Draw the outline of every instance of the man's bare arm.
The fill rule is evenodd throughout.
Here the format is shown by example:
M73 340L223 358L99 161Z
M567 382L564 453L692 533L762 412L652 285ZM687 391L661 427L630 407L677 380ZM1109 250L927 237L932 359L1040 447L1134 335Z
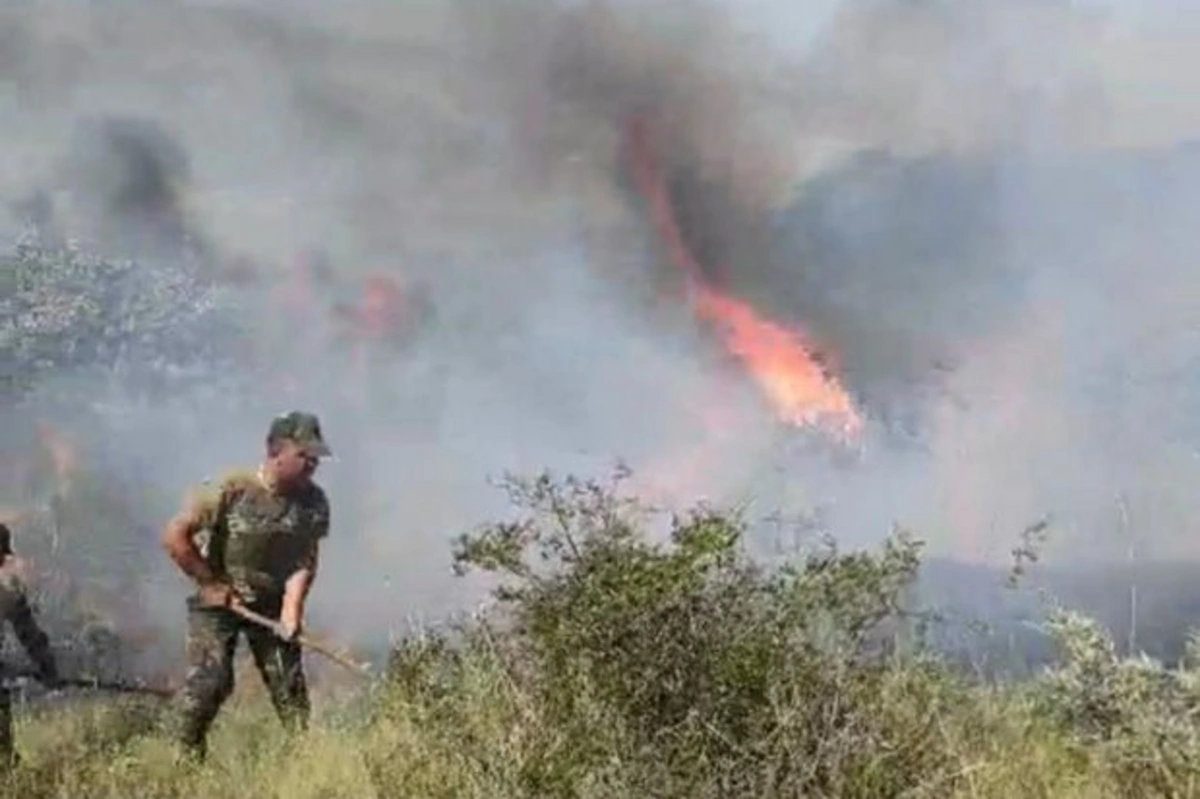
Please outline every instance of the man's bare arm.
M195 580L199 587L199 598L202 604L212 606L228 606L238 599L232 587L220 576L213 571L197 549L194 539L197 533L212 521L212 507L199 502L193 501L166 526L162 538L162 545L171 558L185 574Z
M293 633L299 630L303 619L305 603L317 573L319 558L319 542L314 541L300 566L286 581L280 620Z
M217 581L217 576L202 557L194 542L195 537L202 527L202 511L196 504L191 504L174 517L166 526L161 541L164 550L182 571L201 585L209 584Z

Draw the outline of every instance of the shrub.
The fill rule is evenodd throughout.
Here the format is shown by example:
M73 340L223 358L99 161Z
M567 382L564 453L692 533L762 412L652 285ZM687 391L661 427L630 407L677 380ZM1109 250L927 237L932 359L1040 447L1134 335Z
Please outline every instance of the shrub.
M454 560L460 573L479 568L500 578L496 607L459 631L456 641L437 635L398 648L390 670L393 689L406 703L454 717L451 729L471 729L447 697L463 697L467 673L486 660L507 678L511 723L524 725L519 706L551 734L525 762L520 778L524 791L539 795L572 795L579 785L600 780L617 762L637 789L680 795L795 793L882 795L952 767L942 751L930 744L942 706L963 701L963 689L932 665L919 660L897 670L883 628L903 617L902 599L918 565L919 543L899 533L887 541L879 554L841 553L829 543L794 565L771 571L753 563L740 546L747 527L738 516L703 508L669 519L669 540L654 544L646 533L649 511L619 494L621 474L610 485L570 478L558 482L546 474L534 479L509 478L504 485L525 515L516 521L491 525L458 539Z
M1143 795L1177 796L1194 794L1200 773L1200 676L1200 642L1193 638L1188 648L1188 657L1180 669L1169 669L1145 655L1120 659L1110 635L1092 620L1072 611L1058 610L1052 614L1048 628L1064 650L1064 661L1044 674L1034 690L1041 712L1062 726L1079 756L1095 758L1117 783Z

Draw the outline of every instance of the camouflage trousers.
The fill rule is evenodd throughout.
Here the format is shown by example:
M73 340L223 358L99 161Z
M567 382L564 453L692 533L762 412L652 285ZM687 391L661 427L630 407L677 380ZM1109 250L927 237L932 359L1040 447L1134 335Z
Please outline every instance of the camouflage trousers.
M225 609L199 607L189 601L188 616L187 649L188 668L180 699L178 740L186 749L200 756L205 755L207 733L220 708L234 688L233 663L239 637L245 635L257 668L268 690L271 700L280 720L290 732L307 729L310 708L299 643L283 641L271 631L246 620ZM255 607L259 612L274 618L278 612L278 607Z

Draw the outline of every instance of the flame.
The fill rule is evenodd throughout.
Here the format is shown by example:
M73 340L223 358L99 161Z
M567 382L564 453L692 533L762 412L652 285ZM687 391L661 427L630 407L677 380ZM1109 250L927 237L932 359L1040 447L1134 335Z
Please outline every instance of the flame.
M742 360L779 415L785 422L798 426L813 426L831 422L847 435L857 433L861 428L861 422L848 395L835 380L828 377L808 351L798 333L759 317L749 304L702 285L696 288L695 308L698 315L717 326L727 349Z
M833 428L848 437L860 431L862 423L848 394L835 378L827 376L809 350L800 334L760 316L749 303L718 291L708 283L700 266L682 236L645 120L635 118L627 130L631 171L639 191L646 201L652 221L667 249L671 260L684 274L693 308L698 317L714 325L728 350L740 359L783 421L796 426L814 426L832 423Z

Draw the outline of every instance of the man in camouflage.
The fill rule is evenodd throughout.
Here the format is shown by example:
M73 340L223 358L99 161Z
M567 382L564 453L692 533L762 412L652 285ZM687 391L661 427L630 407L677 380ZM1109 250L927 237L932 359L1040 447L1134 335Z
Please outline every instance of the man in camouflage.
M233 660L239 635L243 632L281 722L293 732L307 727L309 704L299 645L295 639L301 628L305 602L317 570L319 543L329 531L329 506L324 491L311 480L322 456L330 455L316 415L296 411L274 418L266 437L266 457L257 473L236 473L196 493L166 528L162 544L172 559L199 587L188 600L187 673L182 693L179 741L193 754L204 757L208 729L233 687ZM249 623L229 608L235 603L279 621L274 631Z
M48 638L35 619L12 547L11 530L0 522L0 616L8 621L17 637L36 667L40 680L49 688L59 688L60 681L55 660L50 649ZM13 739L12 698L10 689L0 685L0 769L10 768L17 760Z

